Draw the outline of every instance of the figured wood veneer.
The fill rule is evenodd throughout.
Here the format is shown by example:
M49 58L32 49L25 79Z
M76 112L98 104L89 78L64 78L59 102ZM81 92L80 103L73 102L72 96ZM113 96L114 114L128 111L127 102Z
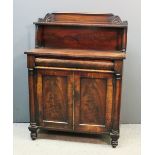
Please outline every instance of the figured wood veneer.
M111 61L106 61L108 60L102 61L92 61L94 62L86 60L85 61L79 60L68 60L62 59L64 60L58 59L36 58L35 61L36 66L40 66L55 67L63 67L74 68L78 68L95 69L100 69L104 70L105 69L110 70L114 69L114 63Z
M37 138L37 129L52 130L71 132L87 133L92 134L109 134L111 138L111 144L114 148L118 145L121 96L122 75L123 65L123 61L126 56L127 30L127 21L123 22L119 17L112 14L92 14L70 13L51 13L53 14L48 14L43 18L39 18L38 22L34 22L36 28L35 37L35 48L26 51L27 57L27 61L29 85L30 124L29 129L31 132L31 137L33 140Z
M105 115L106 97L106 80L103 79L81 78L80 85L81 91L80 89L81 95L80 101L81 99L80 106L81 111L80 118L80 124L87 124L100 125L104 125L105 121ZM89 89L89 93L88 91Z
M49 120L57 121L62 122L67 122L67 102L68 104L67 95L67 78L65 77L46 76L45 76L43 76L43 104L44 102L43 108L44 110L43 115L44 113L43 119L48 121Z

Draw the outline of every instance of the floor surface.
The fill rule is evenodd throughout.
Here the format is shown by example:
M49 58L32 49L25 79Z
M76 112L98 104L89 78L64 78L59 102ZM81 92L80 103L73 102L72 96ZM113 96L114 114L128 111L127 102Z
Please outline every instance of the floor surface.
M110 144L109 146L110 141L109 136L103 136L103 137L95 135L80 134L76 134L55 132L46 132L40 131L38 135L38 139L34 141L32 141L30 137L30 133L28 129L28 123L14 123L14 155L140 155L140 135L141 137L140 129L140 125L138 124L125 124L121 125L119 143L116 149L112 148Z

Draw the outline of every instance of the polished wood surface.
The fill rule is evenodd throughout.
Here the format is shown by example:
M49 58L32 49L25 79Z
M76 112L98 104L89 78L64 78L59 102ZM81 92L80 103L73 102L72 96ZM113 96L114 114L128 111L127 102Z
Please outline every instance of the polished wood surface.
M56 59L40 58L36 58L35 61L36 66L40 66L55 67L59 67L63 68L61 67L76 68L82 68L91 69L112 70L114 69L114 63L111 61L106 60L102 61L98 61L94 60L95 61L86 60L84 61L80 60L76 60Z
M72 108L73 110L72 103L73 98L72 95L73 83L72 72L58 71L54 71L42 69L38 69L37 72L37 94L39 110L39 118L40 118L38 123L39 125L44 127L49 126L53 128L59 128L72 129Z
M35 48L26 51L27 57L28 76L29 86L30 127L31 137L34 141L37 137L37 129L64 131L71 132L95 134L109 134L111 138L111 144L114 148L118 145L120 116L121 98L122 75L123 65L123 61L126 57L127 31L127 21L123 22L119 17L112 14L93 14L71 13L51 13L53 14L48 14L43 18L39 18L38 22L34 22L36 29L35 44Z
M37 56L37 57L41 56L45 56L56 58L64 58L85 59L97 59L95 60L104 59L125 59L126 55L126 53L125 52L117 51L106 51L90 50L84 50L68 49L64 49L42 48L35 48L37 49L32 49L27 51L25 54Z
M75 86L75 93L74 91L75 97L75 130L78 130L82 132L84 131L91 132L89 133L94 132L98 133L98 132L102 133L108 130L111 123L111 119L110 122L107 122L106 113L112 114L112 111L107 110L110 109L112 110L112 101L111 103L106 101L109 97L112 98L112 93L109 91L110 87L109 82L111 81L112 84L112 80L113 75L112 74L100 73L94 73L88 72L90 73L82 72L75 72L74 76Z
M44 76L43 79L43 94L44 112L44 122L48 122L48 120L50 120L62 122L67 122L67 112L66 114L67 108L67 79L66 77L62 77Z
M44 19L39 19L38 22L35 22L36 28L36 47L43 47L62 48L83 49L106 50L125 50L126 48L126 39L127 23L125 20L123 23L119 17L112 14L90 14L70 13L72 14L66 13L55 13L51 14L47 14Z
M120 21L122 20L118 17L120 16L114 16L116 15L109 13L111 14L104 14L80 13L48 13L44 18L40 18L39 17L38 22L34 22L34 24L39 25L54 25L77 26L84 26L107 27L116 27L118 28L127 27L127 21Z
M43 35L42 37L44 38L43 43L42 41L44 47L48 47L57 48L55 47L64 48L84 49L85 49L108 50L106 49L113 50L121 50L121 41L121 34L122 36L121 30L105 28L96 28L88 27L90 28L84 27L85 28L81 27L80 28L74 27L72 28L68 27L64 27L64 28L57 26L46 26L46 27L44 30ZM119 41L119 45L118 43Z

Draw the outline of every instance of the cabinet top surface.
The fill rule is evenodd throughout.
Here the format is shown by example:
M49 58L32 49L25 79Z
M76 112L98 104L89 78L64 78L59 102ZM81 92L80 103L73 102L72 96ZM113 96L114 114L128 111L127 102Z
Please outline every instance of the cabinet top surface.
M25 54L37 56L49 56L58 57L62 58L60 57L73 58L81 58L98 59L125 59L126 55L125 52L115 51L107 51L91 50L85 50L69 49L64 49L42 48L36 48L34 49L28 50Z
M80 26L93 26L110 27L127 27L127 21L122 21L119 16L116 16L112 14L106 14L88 13L48 13L44 18L40 18L39 17L38 22L34 22L34 24L39 25L63 25Z

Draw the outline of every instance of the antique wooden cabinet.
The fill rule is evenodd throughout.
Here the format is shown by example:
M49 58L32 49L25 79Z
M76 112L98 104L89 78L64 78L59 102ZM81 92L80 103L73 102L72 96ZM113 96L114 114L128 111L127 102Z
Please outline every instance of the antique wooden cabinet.
M93 134L109 134L111 137L111 143L114 148L118 145L120 112L121 96L122 74L123 60L126 56L127 28L127 22L122 22L120 18L112 14L91 14L69 13L53 13L48 15L34 23L36 28L35 44L35 48L27 51L27 64L28 70L29 92L30 122L29 130L31 131L31 137L33 140L37 138L37 129L58 130L62 131L88 133Z

